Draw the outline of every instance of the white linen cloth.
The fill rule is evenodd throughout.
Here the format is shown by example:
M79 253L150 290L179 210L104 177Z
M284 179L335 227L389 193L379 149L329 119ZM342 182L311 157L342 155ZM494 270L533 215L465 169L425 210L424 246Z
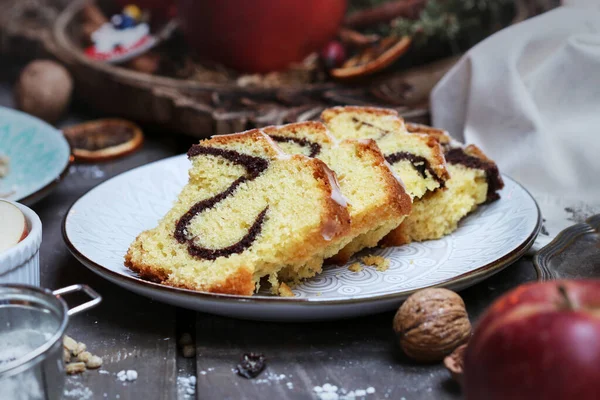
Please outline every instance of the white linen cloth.
M564 6L507 28L493 35L469 50L435 87L431 96L432 121L434 126L448 130L459 141L475 144L497 162L501 171L518 181L533 194L541 208L545 223L534 250L546 244L563 229L595 213L600 213L600 12L599 1L591 8Z

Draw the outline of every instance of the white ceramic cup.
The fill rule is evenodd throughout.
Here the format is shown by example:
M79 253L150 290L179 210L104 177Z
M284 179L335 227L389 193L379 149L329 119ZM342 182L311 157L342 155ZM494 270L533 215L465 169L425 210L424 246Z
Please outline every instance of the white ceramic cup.
M18 203L6 200L0 200L1 201L6 201L18 207L24 213L28 226L29 232L26 238L14 246L0 252L0 284L13 283L26 284L40 286L39 251L42 239L42 224L38 216L34 211L27 207Z

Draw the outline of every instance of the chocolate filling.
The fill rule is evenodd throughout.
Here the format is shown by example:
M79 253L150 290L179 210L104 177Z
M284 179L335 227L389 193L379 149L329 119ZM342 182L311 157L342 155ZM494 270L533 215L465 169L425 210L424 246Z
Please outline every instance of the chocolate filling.
M352 121L355 123L359 124L358 129L363 126L367 126L375 129L379 131L383 135L373 139L378 139L382 137L384 135L390 133L390 131L384 129L370 123L360 120L355 117L352 117Z
M179 220L176 225L174 236L179 243L188 243L188 253L194 257L203 259L212 260L218 258L240 253L252 245L252 244L261 231L263 222L267 212L268 206L258 215L247 233L238 242L224 248L214 249L207 248L194 244L195 236L190 238L187 229L192 219L202 212L212 207L232 194L242 183L251 181L257 178L268 166L268 161L259 157L255 157L239 153L235 151L216 148L206 147L199 145L193 145L188 152L188 157L193 157L199 155L211 155L224 158L233 163L242 166L246 169L247 175L237 179L224 191L194 204Z
M316 157L320 153L321 149L321 145L317 143L308 140L304 138L300 138L288 137L276 135L269 135L274 141L279 142L291 142L303 147L307 147L311 149L310 150L309 157Z
M469 155L461 148L454 148L445 153L445 156L447 163L454 164L459 164L469 168L484 170L488 186L486 204L496 200L500 197L497 191L503 188L504 184L496 164L490 161Z
M442 189L445 185L445 181L438 176L430 165L429 161L426 158L419 156L406 152L398 152L391 154L384 157L391 164L404 160L408 160L419 174L426 179L427 177L426 170L431 176L431 177L439 183Z

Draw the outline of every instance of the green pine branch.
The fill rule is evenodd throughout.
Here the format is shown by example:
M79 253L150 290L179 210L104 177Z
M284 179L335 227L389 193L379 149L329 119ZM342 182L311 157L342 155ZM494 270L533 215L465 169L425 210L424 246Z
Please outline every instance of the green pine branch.
M475 32L479 35L487 35L499 28L503 13L507 6L514 4L514 0L429 0L417 20L413 20L402 18L397 18L389 24L381 24L368 30L370 34L375 33L382 35L411 36L416 46L422 46L431 40L454 43L463 35ZM352 0L350 4L350 10L358 10L373 7L384 3L390 0Z

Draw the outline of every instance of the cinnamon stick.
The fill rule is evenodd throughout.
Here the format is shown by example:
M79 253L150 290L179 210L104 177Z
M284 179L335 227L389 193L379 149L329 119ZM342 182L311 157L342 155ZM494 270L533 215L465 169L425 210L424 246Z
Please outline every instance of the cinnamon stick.
M362 28L367 27L381 23L386 23L391 21L396 18L401 17L412 19L416 19L428 0L394 0L375 7L354 12L347 17L344 22L345 26L353 28Z

